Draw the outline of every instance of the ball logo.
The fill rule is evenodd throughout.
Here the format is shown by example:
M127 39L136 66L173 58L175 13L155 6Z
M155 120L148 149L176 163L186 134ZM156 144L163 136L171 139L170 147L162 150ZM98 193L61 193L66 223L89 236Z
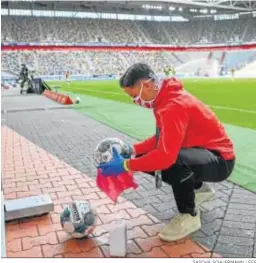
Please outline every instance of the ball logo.
M97 214L93 208L91 208L89 202L85 201L74 201L67 206L60 215L61 226L63 227L63 230L70 234L73 238L80 238L85 237L91 234L96 224Z

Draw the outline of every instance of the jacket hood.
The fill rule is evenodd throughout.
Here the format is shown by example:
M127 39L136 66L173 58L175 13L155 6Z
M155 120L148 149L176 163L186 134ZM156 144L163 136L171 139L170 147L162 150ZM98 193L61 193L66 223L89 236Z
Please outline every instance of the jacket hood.
M164 79L161 85L160 91L159 92L156 98L155 103L155 107L159 107L158 106L166 101L170 101L170 99L174 98L180 95L184 90L184 88L181 82L177 79L173 77L165 79Z

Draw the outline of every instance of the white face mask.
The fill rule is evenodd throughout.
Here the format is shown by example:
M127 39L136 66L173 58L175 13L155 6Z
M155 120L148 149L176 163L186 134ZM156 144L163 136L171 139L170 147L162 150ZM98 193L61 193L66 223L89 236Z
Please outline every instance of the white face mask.
M134 98L132 98L133 101L136 105L141 106L145 108L146 108L150 109L154 107L154 102L159 91L160 89L160 85L156 85L155 89L158 90L157 94L156 95L152 100L148 101L143 100L141 97L142 92L144 87L144 84L142 84L139 94L140 95L138 95ZM150 79L145 82L145 83L150 81L153 79Z

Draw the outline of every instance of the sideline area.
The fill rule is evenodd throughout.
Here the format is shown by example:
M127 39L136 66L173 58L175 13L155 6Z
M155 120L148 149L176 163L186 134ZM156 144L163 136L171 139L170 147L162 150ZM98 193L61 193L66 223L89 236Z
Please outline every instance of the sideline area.
M255 214L256 210L256 194L228 182L214 185L217 192L216 200L204 204L201 217L202 221L202 229L189 237L177 242L167 243L159 240L157 233L162 226L177 212L170 187L165 185L156 192L153 182L143 174L138 174L135 179L139 184L139 188L135 191L129 191L121 196L116 205L95 186L95 168L92 163L92 153L98 141L107 137L117 137L131 142L135 140L72 109L50 109L44 110L22 110L2 114L2 173L4 195L4 199L13 199L46 193L50 194L54 204L54 211L48 215L31 219L25 219L6 224L6 244L8 257L109 257L108 232L114 220L119 217L127 220L129 241L127 257L219 257L219 255L226 257L256 257L255 240L256 224ZM93 237L89 239L75 240L70 238L61 228L59 221L59 214L70 201L80 199L89 201L96 207L99 215L98 224ZM19 101L25 100L27 96L17 96L17 108L20 108ZM51 101L42 95L43 104L47 106ZM87 96L88 107L86 112L90 113L90 104ZM34 108L44 108L38 105ZM27 97L28 101L32 98Z

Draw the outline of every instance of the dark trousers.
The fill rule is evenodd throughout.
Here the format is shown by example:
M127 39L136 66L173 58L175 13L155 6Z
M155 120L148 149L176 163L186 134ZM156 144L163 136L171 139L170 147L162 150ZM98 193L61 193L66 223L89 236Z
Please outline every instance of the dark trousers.
M226 161L216 152L205 149L197 148L186 148L181 150L178 156L176 163L166 170L162 170L162 180L168 184L172 186L174 195L176 201L177 207L180 213L190 213L191 215L195 215L195 191L193 190L200 188L203 182L219 182L224 180L228 178L231 174L233 170L235 164L235 160L230 160ZM148 174L154 175L154 171Z

